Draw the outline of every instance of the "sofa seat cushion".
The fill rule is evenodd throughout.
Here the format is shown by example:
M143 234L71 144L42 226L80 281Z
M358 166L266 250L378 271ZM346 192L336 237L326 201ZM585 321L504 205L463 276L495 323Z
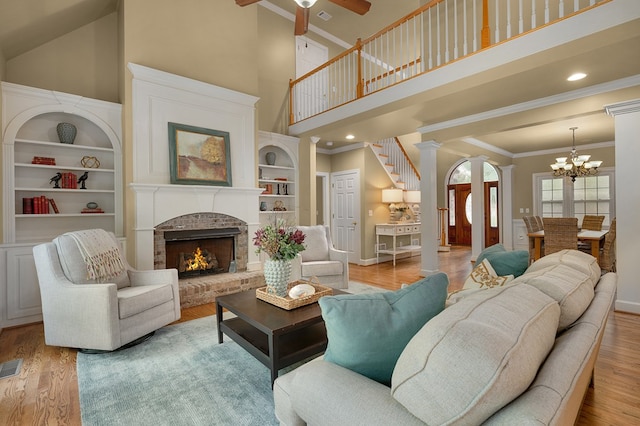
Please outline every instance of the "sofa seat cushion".
M593 276L586 275L579 270L565 264L558 264L531 272L529 272L511 282L515 285L525 283L534 287L556 300L561 308L560 320L558 326L558 331L564 330L577 320L584 312L591 302L594 296L594 287L595 285Z
M304 243L305 249L301 252L302 262L316 261L321 260L329 260L329 247L327 239L325 227L322 225L315 225L313 226L298 226L297 229L301 230L305 235L305 239Z
M354 371L383 384L388 385L398 357L414 334L429 320L443 310L448 286L448 277L442 272L427 277L398 291L377 293L327 296L320 298L319 302L327 331L328 345L324 356L325 360Z
M306 262L301 265L301 272L302 276L307 277L317 276L336 275L342 275L344 266L343 262L337 261L331 261L328 260L324 261L316 261Z
M526 250L507 251L502 244L496 244L483 250L477 258L476 260L476 264L480 264L484 259L488 260L498 276L505 276L512 275L515 277L522 275L526 270L529 265L529 252Z
M117 296L118 298L119 318L123 319L140 313L169 301L173 300L173 290L171 285L167 284L158 284L154 285L150 285L126 287L118 290Z
M599 279L601 274L601 270L597 259L589 254L576 250L567 249L542 257L531 265L526 272L537 272L550 266L554 266L558 264L562 264L577 270L590 277L594 286L595 286Z
M448 308L428 322L411 340L399 358L392 379L392 396L414 415L428 424L480 424L527 389L554 343L560 312L557 302L535 288L525 285L509 286L477 292Z

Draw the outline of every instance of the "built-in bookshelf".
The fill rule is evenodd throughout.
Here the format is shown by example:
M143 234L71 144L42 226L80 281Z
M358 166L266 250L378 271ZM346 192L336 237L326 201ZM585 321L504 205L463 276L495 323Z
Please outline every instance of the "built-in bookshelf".
M113 232L120 238L123 234L121 135L121 105L79 96L2 82L3 115L2 120L2 195L3 199L2 218L3 229L0 256L7 261L0 277L0 293L8 295L0 308L0 327L17 325L41 320L40 296L32 250L34 245L49 241L66 232L83 229L100 228ZM59 123L71 123L77 130L73 143L61 143L56 129Z
M288 224L297 224L298 211L298 157L298 138L264 132L259 132L259 147L258 168L259 186L265 190L259 197L260 223L265 224L271 222L277 217L284 219Z

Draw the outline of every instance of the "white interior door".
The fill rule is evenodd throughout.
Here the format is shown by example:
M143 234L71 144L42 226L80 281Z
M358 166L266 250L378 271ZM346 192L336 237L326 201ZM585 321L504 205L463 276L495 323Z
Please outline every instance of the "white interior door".
M332 211L331 216L332 237L335 248L349 252L349 263L359 263L361 257L360 248L360 225L359 221L360 215L360 174L359 170L331 173L331 196L332 200L331 207Z
M320 112L324 110L326 106L327 92L327 80L325 72L320 72L296 86L294 93L295 114L297 119L303 119ZM328 47L309 39L303 35L296 37L296 78L303 76L328 61Z

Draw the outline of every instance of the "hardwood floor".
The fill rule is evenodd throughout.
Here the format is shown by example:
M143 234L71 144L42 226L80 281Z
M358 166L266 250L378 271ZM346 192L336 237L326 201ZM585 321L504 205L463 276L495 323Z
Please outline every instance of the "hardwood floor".
M45 346L43 325L38 323L3 330L0 336L0 363L22 357L23 363L20 375L0 380L0 425L81 425L76 368L76 349ZM595 387L588 390L577 425L627 425L640 424L640 316L611 312L595 369ZM398 289L403 282L410 283L420 279L420 257L399 260L395 268L388 262L366 267L350 265L350 279L392 290ZM471 270L470 251L454 247L451 253L440 253L440 268L450 276L450 291L460 288ZM183 310L180 323L216 313L213 303Z

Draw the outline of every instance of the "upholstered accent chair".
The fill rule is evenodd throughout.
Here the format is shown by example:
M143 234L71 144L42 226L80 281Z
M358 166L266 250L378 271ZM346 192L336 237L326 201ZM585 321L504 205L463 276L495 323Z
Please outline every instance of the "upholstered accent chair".
M343 289L348 288L349 267L348 264L348 252L334 249L328 226L322 225L316 225L314 226L298 226L297 229L301 230L305 235L305 239L304 244L306 249L297 255L293 262L292 269L292 280L317 278L321 284L334 288Z
M46 345L101 351L110 351L137 340L180 318L180 307L177 270L173 269L141 271L132 269L122 254L120 244L113 233L109 233L125 268L116 276L107 280L87 279L87 266L76 240L67 234L59 236L51 242L34 246L33 251L41 295Z
M578 232L577 218L565 217L567 218L544 218L544 229L545 233L544 238L545 255L551 254L566 249L578 250L578 240L577 236Z

